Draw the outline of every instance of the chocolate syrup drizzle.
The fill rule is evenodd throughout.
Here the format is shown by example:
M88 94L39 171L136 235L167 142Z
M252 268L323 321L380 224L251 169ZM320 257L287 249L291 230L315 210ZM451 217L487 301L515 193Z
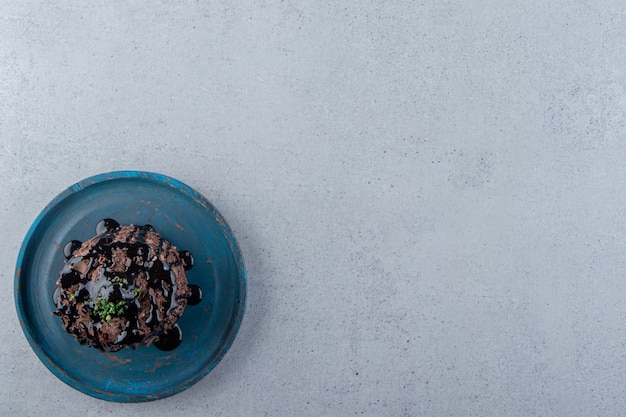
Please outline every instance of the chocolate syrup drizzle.
M154 230L151 225L137 226L132 233L136 238L135 243L116 242L114 234L120 227L119 223L112 219L103 219L95 226L98 239L86 256L76 256L76 252L81 246L81 241L73 240L64 245L63 252L66 260L53 297L57 309L54 314L71 318L66 324L66 330L78 336L81 332L75 325L79 315L77 304L82 303L82 314L91 314L92 320L88 324L80 323L79 326L101 328L104 317L100 317L96 311L96 300L105 300L111 303L119 303L124 305L124 311L116 316L125 318L126 327L114 343L116 348L112 349L110 344L103 344L97 337L78 341L106 351L128 346L134 347L148 337L157 336L154 345L160 349L168 352L179 346L182 341L182 331L177 323L165 332L162 324L164 320L185 298L187 305L195 305L201 302L202 292L199 286L190 284L188 293L176 297L177 288L176 277L171 267L181 263L185 270L193 268L194 260L190 251L181 251L178 263L169 264L155 257L152 249L144 241L146 233ZM159 313L155 297L137 286L135 278L142 270L145 274L148 287L162 294L166 299L164 316ZM124 250L132 262L123 273L110 271L114 250ZM150 298L151 312L145 323L150 328L150 334L146 335L137 332L140 326L138 316L142 302L145 303L146 296ZM96 280L89 279L88 275L95 267L93 262L97 259L104 260L103 271ZM85 257L89 259L87 271L82 273L72 268L78 263L84 261ZM78 289L69 294L67 289L77 285ZM75 302L65 303L61 302L69 296Z

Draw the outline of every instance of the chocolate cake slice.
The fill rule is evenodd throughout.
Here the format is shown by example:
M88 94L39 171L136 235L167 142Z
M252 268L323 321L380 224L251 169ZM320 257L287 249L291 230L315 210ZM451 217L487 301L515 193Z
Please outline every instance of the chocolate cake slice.
M53 296L56 307L54 314L59 316L66 331L74 335L78 342L106 351L117 351L123 348L154 344L164 350L171 350L178 346L182 339L182 332L176 323L188 304L197 304L202 294L198 286L188 284L185 272L193 266L193 257L188 251L180 251L171 243L160 236L151 226L121 225L110 219L104 219L96 228L97 235L83 243L72 241L64 247L65 265L57 281L57 287Z

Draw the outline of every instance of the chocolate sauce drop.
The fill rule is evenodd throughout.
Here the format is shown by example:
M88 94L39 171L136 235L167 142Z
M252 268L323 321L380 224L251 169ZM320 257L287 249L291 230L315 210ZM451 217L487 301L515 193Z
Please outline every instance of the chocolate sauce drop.
M159 338L159 340L154 343L157 348L164 351L170 351L175 349L181 344L182 340L182 332L178 324L176 324L166 333L162 334Z
M96 226L96 234L98 235L102 234L106 232L112 231L120 226L118 222L112 219L108 218L101 220Z
M201 288L197 285L192 284L188 286L190 290L188 299L187 300L187 304L190 305L196 305L200 303L202 299L202 292Z
M63 253L65 258L68 259L72 257L74 252L82 245L82 244L83 243L77 240L71 240L65 245L63 249Z
M181 251L180 254L181 260L183 264L185 270L187 270L191 269L194 265L194 259L192 255L189 251Z
M59 280L62 288L68 288L74 285L79 283L81 279L81 275L78 271L72 270L68 271L70 272L62 273Z

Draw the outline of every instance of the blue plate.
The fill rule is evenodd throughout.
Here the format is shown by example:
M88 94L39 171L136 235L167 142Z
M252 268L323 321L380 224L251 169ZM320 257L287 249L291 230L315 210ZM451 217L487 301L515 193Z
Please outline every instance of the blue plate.
M91 396L110 401L137 402L160 399L184 390L204 377L220 360L232 344L244 314L246 294L246 274L242 255L230 228L212 204L190 187L170 177L153 173L133 171L120 171L90 177L70 187L55 198L42 212L28 231L19 254L15 275L15 297L17 312L24 332L31 346L48 369L65 383ZM121 224L151 224L158 233L182 250L189 250L195 258L195 266L187 272L189 283L199 285L204 293L200 304L187 307L179 322L183 335L182 345L172 351L162 351L153 346L122 350L115 353L104 353L96 349L80 345L62 326L60 318L51 314L55 309L52 297L60 271L64 265L63 245L70 240L84 241L94 236L96 224L104 218L113 218Z

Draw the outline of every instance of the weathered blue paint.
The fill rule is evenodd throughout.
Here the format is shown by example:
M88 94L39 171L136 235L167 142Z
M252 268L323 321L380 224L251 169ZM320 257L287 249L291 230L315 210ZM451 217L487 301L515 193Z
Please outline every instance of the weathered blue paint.
M200 380L214 368L232 344L244 315L247 289L244 260L231 229L214 206L194 189L173 178L157 173L134 171L119 171L94 176L83 180L63 191L47 205L27 232L17 260L14 294L18 316L26 337L38 357L53 374L72 387L96 398L121 402L138 402L155 400L178 393ZM156 230L180 249L191 251L195 259L195 267L187 273L190 284L199 284L203 291L203 299L199 305L189 306L179 321L184 335L183 343L175 351L163 352L152 346L106 354L78 344L62 327L59 318L50 314L54 309L52 296L58 276L64 262L62 247L66 242L74 239L82 241L94 236L96 223L103 218L113 218L122 224L152 224Z

